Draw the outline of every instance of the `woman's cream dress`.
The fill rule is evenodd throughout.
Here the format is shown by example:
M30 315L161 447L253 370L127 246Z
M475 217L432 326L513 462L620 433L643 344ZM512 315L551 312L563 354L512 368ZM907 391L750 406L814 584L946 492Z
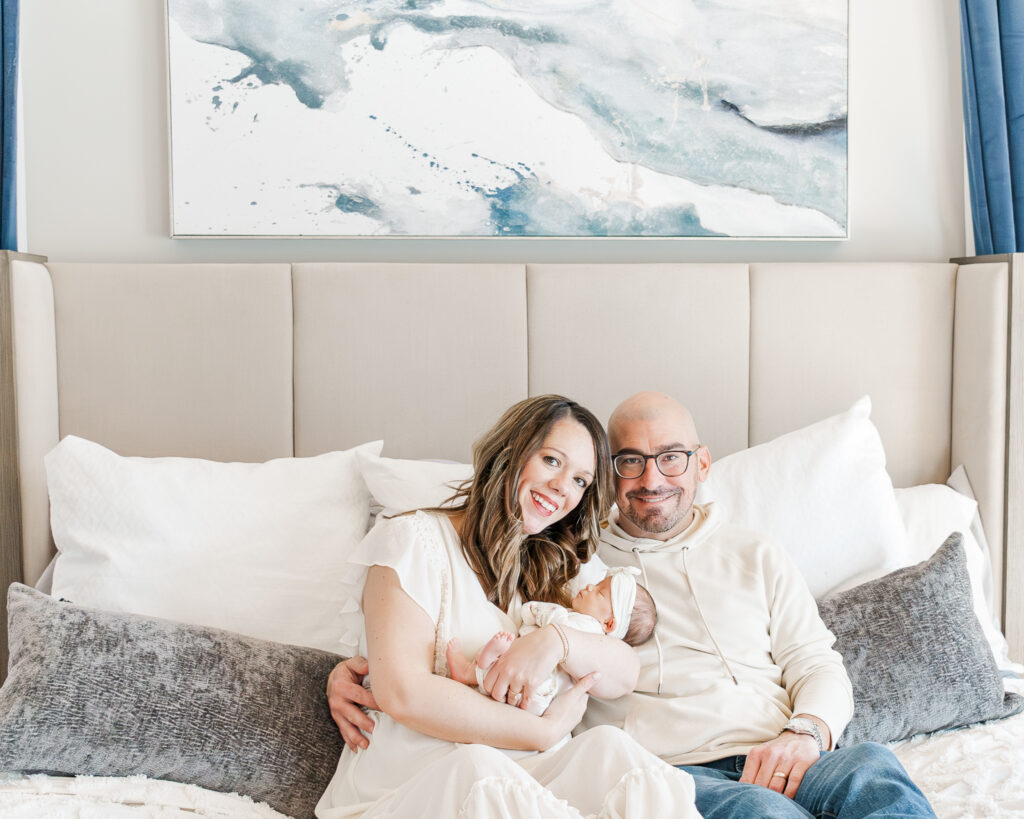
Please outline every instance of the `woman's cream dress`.
M400 725L382 712L374 712L375 727L368 749L354 752L346 746L334 777L315 810L319 819L350 817L436 817L440 819L491 817L558 819L594 815L602 817L695 817L693 779L641 748L621 730L609 727L593 728L544 753L505 751L483 745L454 743L430 737ZM498 631L519 632L518 606L511 617L489 602L463 555L457 535L445 515L419 512L379 522L358 548L351 560L364 566L381 565L394 569L404 590L436 623L435 673L447 675L444 647L453 635L471 657Z

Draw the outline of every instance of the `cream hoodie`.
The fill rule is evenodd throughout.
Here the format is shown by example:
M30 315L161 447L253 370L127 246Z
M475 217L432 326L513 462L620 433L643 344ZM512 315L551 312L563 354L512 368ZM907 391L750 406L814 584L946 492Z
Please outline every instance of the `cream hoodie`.
M831 649L835 639L820 619L814 600L799 572L784 551L754 532L723 523L714 503L694 507L695 519L688 529L669 541L631 538L614 523L604 532L598 554L609 566L638 566L645 575L640 579L653 596L658 612L656 637L638 648L642 668L636 690L614 701L591 699L581 728L605 723L620 726L646 748L672 764L693 764L746 753L753 747L778 736L789 718L796 713L812 714L827 723L834 742L853 714L852 688L839 654Z

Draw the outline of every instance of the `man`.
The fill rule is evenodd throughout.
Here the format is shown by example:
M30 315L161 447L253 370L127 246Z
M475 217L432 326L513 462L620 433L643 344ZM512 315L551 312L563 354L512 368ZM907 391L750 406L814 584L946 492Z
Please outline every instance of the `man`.
M725 523L715 504L695 505L696 486L707 478L712 463L687 409L665 394L645 392L626 400L613 413L607 428L617 476L617 516L603 536L598 555L610 566L639 566L660 613L655 640L640 647L641 673L635 692L613 701L592 699L582 725L619 724L643 746L694 775L698 809L706 817L797 816L935 815L890 751L871 743L826 753L853 715L851 684L804 580L783 551L755 533Z
M706 817L935 816L930 807L890 751L872 743L829 751L853 714L852 692L840 656L830 648L835 639L818 617L816 605L799 572L781 549L754 533L725 523L715 504L695 505L696 486L707 478L711 464L709 450L700 444L692 415L672 397L646 391L624 401L611 416L608 433L616 471L618 514L602 537L599 555L607 565L639 567L660 614L654 639L638 649L642 668L635 691L616 700L591 699L582 727L604 724L619 725L642 745L695 777L697 809ZM359 660L348 663L330 685L332 711L344 734L358 718L347 698L351 689L346 680L366 671Z

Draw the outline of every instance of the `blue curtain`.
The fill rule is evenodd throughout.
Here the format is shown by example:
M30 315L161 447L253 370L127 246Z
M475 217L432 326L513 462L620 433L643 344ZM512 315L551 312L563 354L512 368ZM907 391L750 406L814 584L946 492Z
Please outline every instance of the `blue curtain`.
M961 34L964 108L968 170L976 254L1024 252L1024 0L961 0Z
M16 113L17 108L18 32L18 0L3 0L0 10L0 48L2 52L2 78L0 106L0 249L17 250L17 193L16 189L17 171L16 151L17 141Z

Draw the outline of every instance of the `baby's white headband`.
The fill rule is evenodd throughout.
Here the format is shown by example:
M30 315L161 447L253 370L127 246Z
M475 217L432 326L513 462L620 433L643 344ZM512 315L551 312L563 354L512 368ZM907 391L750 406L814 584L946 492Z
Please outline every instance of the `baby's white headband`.
M636 577L640 575L640 570L635 567L617 567L609 570L608 574L611 578L611 590L612 610L616 625L610 635L621 640L628 630L636 597Z

